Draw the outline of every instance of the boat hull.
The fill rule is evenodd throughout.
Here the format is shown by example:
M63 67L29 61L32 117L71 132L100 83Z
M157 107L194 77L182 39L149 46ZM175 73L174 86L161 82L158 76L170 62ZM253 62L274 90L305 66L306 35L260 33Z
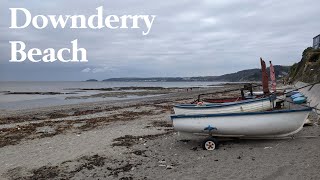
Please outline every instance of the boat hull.
M224 103L233 102L245 100L246 99L244 99L240 97L230 97L232 98L228 98L212 99L203 99L202 101L206 103Z
M213 114L205 115L207 114L195 115L175 115L171 116L173 123L174 129L177 131L191 133L204 133L209 134L209 127L214 128L210 133L214 136L237 137L279 137L288 136L296 133L302 129L305 121L311 109L307 109L299 110L287 110L267 112L239 113L217 114Z
M183 114L187 115L190 114L209 114L226 113L247 112L265 111L268 110L272 109L272 103L271 103L269 98L262 98L264 99L251 100L232 103L218 104L204 104L203 106L191 105L177 105L173 107L174 111L176 115Z

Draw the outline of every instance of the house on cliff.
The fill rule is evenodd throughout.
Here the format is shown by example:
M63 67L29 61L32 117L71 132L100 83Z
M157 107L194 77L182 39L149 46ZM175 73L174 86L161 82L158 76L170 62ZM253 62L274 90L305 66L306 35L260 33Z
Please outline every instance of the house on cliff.
M313 38L313 48L316 49L320 49L320 34L316 36Z

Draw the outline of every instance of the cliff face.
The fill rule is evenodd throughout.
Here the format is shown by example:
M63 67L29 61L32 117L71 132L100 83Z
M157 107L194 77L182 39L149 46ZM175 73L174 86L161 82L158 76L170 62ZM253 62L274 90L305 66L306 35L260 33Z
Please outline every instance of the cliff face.
M291 82L300 81L308 83L319 82L320 80L320 49L314 49L310 47L309 47L303 51L302 58L300 62L296 63L291 67L289 72L288 81Z

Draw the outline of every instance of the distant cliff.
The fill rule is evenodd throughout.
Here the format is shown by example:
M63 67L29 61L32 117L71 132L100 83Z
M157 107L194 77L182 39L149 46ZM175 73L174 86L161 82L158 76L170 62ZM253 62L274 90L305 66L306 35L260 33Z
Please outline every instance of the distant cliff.
M244 81L261 81L262 77L261 69L250 69L246 70L243 70L235 73L227 74L220 76L219 75L216 79L219 81L229 81L233 82ZM291 66L285 66L275 65L274 67L277 80L288 75L290 67ZM270 71L268 67L267 70L270 78Z
M307 83L319 82L320 80L320 49L313 49L312 47L308 47L308 48L304 50L302 54L302 58L300 62L296 63L290 68L289 75L287 78L287 81L292 82L301 81Z
M128 82L133 81L138 82L136 81L153 82L165 82L186 81L216 81L231 82L235 82L256 81L261 81L262 78L261 69L247 69L249 70L244 70L234 73L227 74L219 76L210 76L188 77L166 77L144 78L113 78L102 80L105 81L126 81ZM275 67L274 65L276 75L278 79L287 76L289 72L290 66L284 66L276 65ZM268 69L267 68L269 74L269 67Z
M89 79L85 81L89 82L97 82L99 80L93 79Z

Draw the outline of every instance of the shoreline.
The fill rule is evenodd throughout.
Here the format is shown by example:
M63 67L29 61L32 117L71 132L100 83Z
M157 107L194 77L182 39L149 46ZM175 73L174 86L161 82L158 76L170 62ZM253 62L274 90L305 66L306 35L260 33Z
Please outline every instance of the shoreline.
M20 83L9 82L7 83L1 84L0 93L0 109L11 110L27 109L41 107L58 106L62 105L79 104L89 102L114 101L119 100L138 99L146 97L156 96L169 93L188 90L188 88L195 90L200 89L211 88L205 83L199 82L199 84L193 82L185 84L163 83L146 83L138 84L130 82L124 82L124 84L114 83L95 83L95 84L83 82L75 82L71 83L61 82L56 82L52 84L45 82L36 82L28 84L24 83L20 84ZM219 88L214 86L213 86L213 88Z
M41 112L52 111L61 110L63 111L73 109L85 110L86 108L89 109L93 107L97 107L96 108L108 105L119 105L134 103L139 102L152 101L163 100L161 99L169 100L173 98L185 98L196 99L198 94L201 93L220 91L224 91L226 89L234 89L232 88L237 87L239 86L229 85L231 86L223 87L209 87L186 92L187 91L181 91L168 93L163 95L151 97L147 97L141 96L140 98L134 99L121 99L107 101L87 102L80 103L76 104L71 104L52 106L40 108L36 108L19 110L6 110L6 114L0 114L0 119L1 117L12 116L21 113L25 114L25 113L29 114L35 112Z

